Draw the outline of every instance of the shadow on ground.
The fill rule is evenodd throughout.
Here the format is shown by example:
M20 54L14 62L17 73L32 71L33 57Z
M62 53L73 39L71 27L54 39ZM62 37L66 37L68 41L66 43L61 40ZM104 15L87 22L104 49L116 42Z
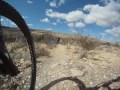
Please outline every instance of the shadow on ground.
M101 84L99 84L94 87L86 87L84 83L82 81L75 77L65 77L55 80L51 82L47 85L41 88L40 90L49 90L50 88L56 84L62 82L60 81L68 80L72 81L76 83L79 89L80 90L97 90L102 87L108 88L108 90L120 90L120 88L118 89L111 89L109 85L113 83L113 82L117 82L120 81L120 75L118 78L110 80L110 81L105 82Z

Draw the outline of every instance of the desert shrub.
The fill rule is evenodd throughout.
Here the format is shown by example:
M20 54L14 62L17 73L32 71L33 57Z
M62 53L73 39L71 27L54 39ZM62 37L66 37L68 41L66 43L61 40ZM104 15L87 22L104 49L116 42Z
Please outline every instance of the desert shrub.
M97 44L97 42L87 37L84 37L84 36L80 38L80 43L83 49L87 50L91 50L95 48Z
M42 36L34 33L32 33L33 41L36 42L40 42L39 37L40 36Z
M116 42L116 43L113 44L113 46L118 47L120 47L120 44Z
M78 40L75 38L61 38L60 44L67 45L67 44L71 45L75 45L76 44Z
M80 55L80 59L88 57L87 56L87 51L85 50L81 52Z
M36 51L37 49L36 54L36 58L40 57L41 56L45 56L49 57L50 56L50 52L46 49L44 48L40 48L38 49L37 47Z
M66 48L66 49L70 50L68 49L71 49L70 45L68 44Z
M51 32L46 32L48 31L45 32L41 34L37 34L33 33L32 36L33 36L33 40L36 42L44 43L50 48L56 47L57 41L56 42L57 38L58 37L54 36Z
M8 29L7 29L3 30L5 29L2 30L3 38L5 41L6 42L20 42L25 43L26 42L25 38L22 33L19 29L10 28Z
M104 42L103 45L111 46L110 45L112 44L109 42Z
M19 43L10 42L12 43L6 43L6 46L9 52L12 53L17 50L21 48L25 49L24 48L28 45L27 44L21 43L17 42Z

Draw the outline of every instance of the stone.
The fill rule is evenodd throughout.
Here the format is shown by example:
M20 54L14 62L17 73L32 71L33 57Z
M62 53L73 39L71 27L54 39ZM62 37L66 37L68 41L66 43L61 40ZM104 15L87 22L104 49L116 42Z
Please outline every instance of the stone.
M72 69L70 70L73 76L80 76L80 77L84 76L85 72L86 71L81 71L77 69L73 68L75 69Z
M108 90L108 88L106 87L101 87L97 90Z

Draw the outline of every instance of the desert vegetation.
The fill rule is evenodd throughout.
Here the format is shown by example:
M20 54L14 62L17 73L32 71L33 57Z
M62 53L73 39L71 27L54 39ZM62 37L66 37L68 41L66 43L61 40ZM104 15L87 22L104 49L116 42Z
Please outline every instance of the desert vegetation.
M82 80L84 84L88 87L94 87L94 86L103 82L106 82L112 79L116 78L120 76L120 69L119 71L120 66L119 61L120 63L120 54L119 56L120 50L120 45L117 41L116 43L108 42L103 41L86 36L59 33L50 31L44 31L31 30L33 38L35 44L37 63L37 75L36 90L38 90L43 87L45 87L49 83L53 81L64 77L68 77L73 76L71 77L76 77L80 80ZM29 49L25 39L21 32L17 29L16 28L12 28L4 27L3 30L4 40L6 41L6 45L9 52L16 65L18 66L21 71L21 72L18 76L13 78L14 77L6 76L10 78L4 79L6 78L0 80L4 82L4 86L2 82L1 85L0 89L5 89L9 88L11 89L16 88L20 89L22 88L27 89L29 86L31 61L30 60ZM60 90L61 88L71 90L79 90L75 83L70 81L64 81L62 82L57 84L53 86L51 90ZM113 89L120 86L119 82L118 84L114 85L115 84L110 84ZM105 88L101 86L102 90ZM57 39L60 38L59 42Z

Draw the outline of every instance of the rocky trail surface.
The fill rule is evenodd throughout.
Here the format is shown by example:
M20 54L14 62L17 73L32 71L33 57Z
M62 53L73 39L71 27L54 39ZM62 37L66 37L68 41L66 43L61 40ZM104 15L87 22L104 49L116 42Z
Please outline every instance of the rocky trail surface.
M86 87L86 88L91 87L93 88L93 90L96 85L107 83L105 82L110 81L119 77L120 75L120 54L119 56L120 51L118 48L114 47L101 46L101 47L94 49L96 50L85 51L75 46L69 46L58 45L57 47L51 50L51 58L40 58L37 60L41 60L41 63L38 63L38 70L36 90L38 90L41 88L45 90L47 89L54 90L78 90L81 88L78 88L78 84L77 84L73 81L69 79L66 80L65 77L75 77L83 82ZM120 82L114 82L109 85L108 86L113 89L117 89L120 88ZM102 87L98 89L105 90L109 89L107 88L109 87ZM60 82L56 83L54 82L58 80L58 81ZM63 80L59 80L60 79L61 79L64 78ZM118 81L120 81L119 79ZM53 87L52 85L53 83ZM84 57L81 57L82 56Z
M50 53L50 56L48 57L38 57L37 60L37 69L36 86L36 90L87 90L109 90L109 86L112 90L119 90L120 86L120 48L111 46L103 45L100 46L93 50L86 51L81 48L77 46L65 45L57 45L55 48L49 49ZM28 90L30 77L30 63L21 59L20 61L19 59L18 65L22 72L17 76L16 75L15 79L8 76L4 77L0 77L1 81L0 82L1 83L0 90L23 90L22 87L25 90ZM27 57L29 54L23 52L24 54L25 59L28 60L31 58ZM20 52L21 52L23 51L21 49ZM22 66L22 67L20 66L21 64Z

